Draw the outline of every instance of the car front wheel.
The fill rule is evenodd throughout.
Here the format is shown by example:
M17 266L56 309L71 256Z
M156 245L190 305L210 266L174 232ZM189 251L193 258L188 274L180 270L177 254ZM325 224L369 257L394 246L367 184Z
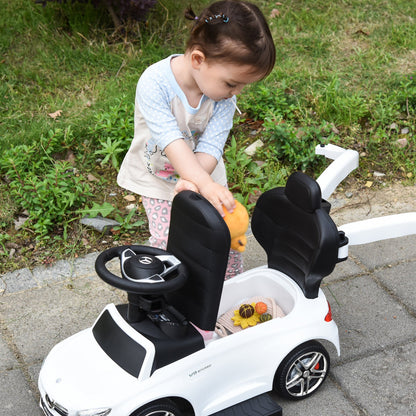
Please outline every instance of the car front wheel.
M138 410L130 416L183 416L183 413L181 412L173 401L166 399L160 400L149 404L144 406Z
M274 390L282 396L294 400L298 400L306 398L312 394L322 385L326 378L330 367L330 360L329 355L325 348L318 341L310 341L299 346L286 356L279 366L275 376L274 385Z

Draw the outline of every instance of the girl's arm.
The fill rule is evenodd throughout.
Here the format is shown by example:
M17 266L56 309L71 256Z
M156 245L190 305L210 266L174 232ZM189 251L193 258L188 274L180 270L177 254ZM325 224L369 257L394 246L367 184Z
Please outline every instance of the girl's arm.
M203 169L211 175L218 163L217 159L213 156L207 153L203 152L195 152L194 154L199 163Z
M222 216L224 215L223 204L231 213L235 206L234 198L231 192L223 186L217 183L211 178L210 174L214 169L217 163L215 157L205 153L200 153L194 154L185 141L181 139L177 139L169 144L164 150L169 160L172 164L176 171L183 180L191 182L196 186L200 194L206 198L218 211Z
M194 153L198 161L205 171L206 171L211 175L218 163L215 158L210 155L200 152L196 152L198 153ZM175 194L176 194L185 190L190 190L199 193L199 189L193 182L180 178L177 183L175 187Z

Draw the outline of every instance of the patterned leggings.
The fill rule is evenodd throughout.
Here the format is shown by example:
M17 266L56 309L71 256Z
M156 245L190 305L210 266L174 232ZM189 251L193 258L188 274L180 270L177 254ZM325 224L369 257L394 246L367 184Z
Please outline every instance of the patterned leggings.
M154 247L164 249L166 250L169 230L171 208L172 204L171 201L156 199L142 196L142 202L148 218L149 230L151 235L149 239L149 244ZM227 268L225 278L227 280L242 272L243 270L243 262L241 253L233 250L230 250Z

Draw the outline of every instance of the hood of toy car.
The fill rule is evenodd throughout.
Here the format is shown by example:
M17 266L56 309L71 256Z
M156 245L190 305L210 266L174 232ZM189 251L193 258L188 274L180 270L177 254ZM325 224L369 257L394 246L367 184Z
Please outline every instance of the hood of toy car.
M54 347L43 363L39 378L39 388L46 393L51 399L67 409L83 409L106 405L113 406L115 394L119 393L117 388L120 384L128 387L138 381L111 361L94 340L91 330L85 330L71 337Z
M54 347L46 358L42 366L39 378L39 388L42 394L67 409L87 409L99 407L111 407L125 398L130 397L137 388L141 381L148 378L154 354L151 347L146 348L139 344L139 340L134 340L141 349L145 351L142 363L135 376L124 369L109 356L98 343L93 332L93 327L80 332L61 342ZM103 312L97 322L103 317L110 314L115 305L109 305ZM118 339L114 339L113 343L117 344ZM137 337L141 335L133 334Z

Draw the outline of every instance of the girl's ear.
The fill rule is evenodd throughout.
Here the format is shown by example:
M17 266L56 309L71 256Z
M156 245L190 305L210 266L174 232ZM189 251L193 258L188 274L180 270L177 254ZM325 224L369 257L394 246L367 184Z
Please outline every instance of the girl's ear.
M199 69L201 65L205 62L206 58L205 59L205 54L201 51L197 49L193 49L191 53L191 62L193 69Z

